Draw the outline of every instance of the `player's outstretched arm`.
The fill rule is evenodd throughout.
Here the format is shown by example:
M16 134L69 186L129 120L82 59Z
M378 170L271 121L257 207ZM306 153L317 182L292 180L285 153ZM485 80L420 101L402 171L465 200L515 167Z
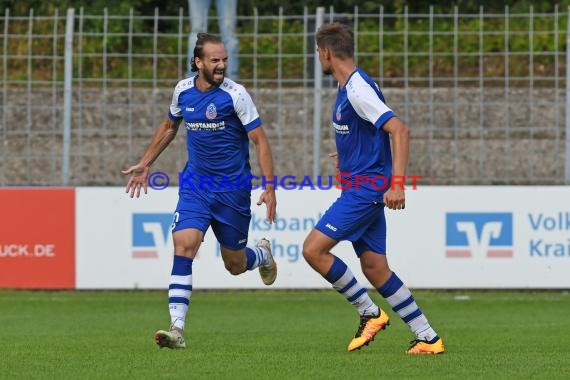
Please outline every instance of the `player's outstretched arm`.
M273 160L270 146L262 125L248 133L250 139L254 144L256 149L256 153L260 166L262 174L264 177L272 181L274 177L273 166ZM267 183L264 190L259 199L257 205L265 203L267 208L266 212L266 216L270 224L274 222L276 214L276 205L277 205L274 185L271 183Z
M390 134L392 142L393 157L392 176L398 178L403 178L406 174L406 170L408 161L409 147L409 131L405 124L396 117L393 117L384 124L383 129ZM384 203L388 208L396 210L405 208L405 193L403 188L391 185L384 195Z
M158 127L149 145L138 164L132 166L127 169L122 171L122 175L130 175L126 188L126 193L130 193L131 198L135 196L138 198L142 187L146 195L148 184L147 182L150 171L150 167L152 164L176 136L180 124L180 120L174 121L167 117Z

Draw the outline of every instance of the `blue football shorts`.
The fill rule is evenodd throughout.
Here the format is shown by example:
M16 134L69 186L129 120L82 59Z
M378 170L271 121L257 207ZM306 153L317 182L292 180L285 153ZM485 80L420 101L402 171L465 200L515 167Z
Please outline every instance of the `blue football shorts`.
M377 201L373 201L364 199L357 196L354 191L343 191L338 199L332 204L319 221L315 227L318 230L336 241L350 241L358 257L368 250L381 254L386 254L386 223L384 211L384 203Z
M185 187L179 191L179 198L174 217L172 232L190 228L194 228L206 233L210 225L221 246L229 249L236 250L244 248L247 243L249 226L251 218L251 194L249 189L243 189L225 192L214 192L198 189L190 189Z

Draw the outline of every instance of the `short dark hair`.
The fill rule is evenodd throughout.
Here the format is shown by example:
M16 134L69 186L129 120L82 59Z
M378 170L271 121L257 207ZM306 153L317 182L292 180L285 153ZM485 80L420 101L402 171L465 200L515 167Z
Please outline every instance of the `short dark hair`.
M331 50L334 54L340 58L353 58L354 54L354 35L351 29L346 25L336 22L324 24L318 29L316 36L316 40L318 48L326 48Z
M198 68L195 62L196 57L203 59L203 49L204 45L208 43L221 44L223 43L221 38L219 36L212 34L201 32L197 34L197 39L192 58L191 59L191 71L194 72L198 71Z

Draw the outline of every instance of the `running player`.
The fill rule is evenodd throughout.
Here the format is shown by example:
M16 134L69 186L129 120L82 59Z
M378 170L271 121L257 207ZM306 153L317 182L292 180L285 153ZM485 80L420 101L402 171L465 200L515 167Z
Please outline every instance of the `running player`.
M360 323L354 338L349 343L348 350L352 351L370 343L379 330L384 329L389 323L389 316L370 299L366 288L359 284L347 265L329 251L339 242L343 240L351 241L354 249L360 260L364 275L415 334L415 339L406 352L413 354L435 354L444 352L443 342L428 322L408 289L388 265L386 257L386 226L384 206L397 211L405 208L405 196L403 188L388 186L384 183L373 183L372 178L386 179L389 186L391 176L402 178L405 174L408 157L409 132L407 128L387 105L379 88L363 70L354 64L354 35L349 28L339 23L331 23L320 26L316 38L319 59L324 73L332 75L338 82L338 92L332 115L332 124L335 130L337 151L337 167L341 174L349 176L342 181L351 181L352 186L346 186L341 195L330 207L304 241L303 254L308 263L357 309L360 315ZM393 143L394 160L392 161L390 137Z
M158 128L150 144L139 163L122 172L131 176L126 187L127 194L139 197L141 188L146 192L150 166L175 137L182 120L185 124L188 153L188 161L180 176L179 197L173 221L174 258L168 295L171 325L169 330L160 330L155 333L155 341L161 347L186 348L183 332L192 290L192 264L207 230L211 227L221 247L221 253L226 269L235 276L258 267L263 282L268 286L276 280L277 269L268 240L263 239L254 247L247 246L250 219L251 173L249 161L249 140L254 143L263 176L273 179L273 163L271 150L256 108L250 96L243 86L225 77L227 65L227 52L220 38L212 34L198 33L192 68L198 74L181 81L176 85L167 117ZM270 223L275 220L276 202L274 185L267 182L257 204L265 203L267 208L266 216Z

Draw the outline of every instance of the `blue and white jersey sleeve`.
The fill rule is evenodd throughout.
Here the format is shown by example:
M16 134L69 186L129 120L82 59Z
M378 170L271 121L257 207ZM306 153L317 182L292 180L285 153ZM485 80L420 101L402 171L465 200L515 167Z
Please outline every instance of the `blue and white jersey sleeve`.
M355 111L361 118L371 123L378 129L382 128L382 127L386 121L395 116L394 112L385 104L381 97L379 90L375 84L371 84L364 79L358 72L351 79L350 85L347 89L347 97ZM378 92L371 86L374 85L378 91Z
M194 86L194 77L188 78L180 81L176 86L173 94L171 104L169 110L168 117L172 120L179 120L183 118L182 110L179 103L179 97L182 92Z
M228 91L228 92L232 99L234 106L235 112L247 132L249 132L261 125L262 123L255 105L251 97L244 87L236 84L237 91Z

